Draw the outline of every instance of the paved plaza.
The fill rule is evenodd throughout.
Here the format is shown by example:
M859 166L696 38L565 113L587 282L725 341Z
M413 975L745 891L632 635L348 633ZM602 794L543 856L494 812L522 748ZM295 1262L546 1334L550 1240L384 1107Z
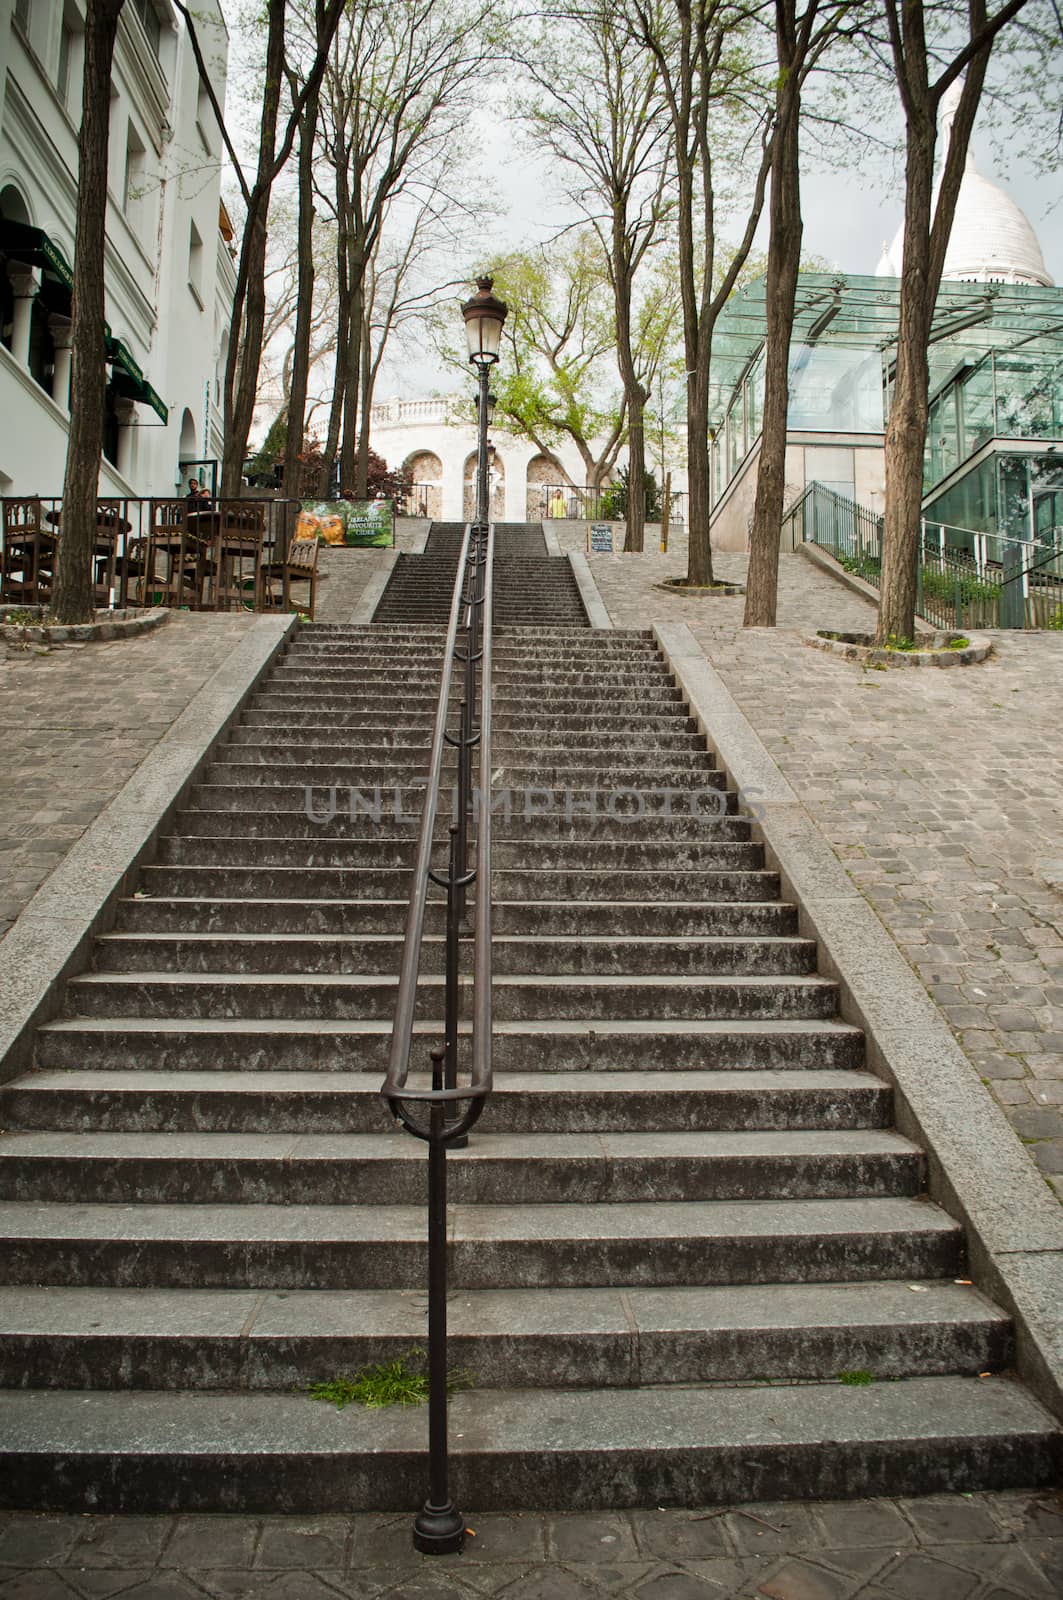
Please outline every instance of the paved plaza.
M1063 1198L1063 763L1059 728L1063 689L1063 633L994 632L995 656L983 665L946 670L866 669L807 647L802 636L819 628L871 630L874 608L796 553L781 557L779 622L775 630L743 630L741 598L688 599L663 592L655 585L686 570L681 552L664 557L589 556L594 577L616 626L637 627L680 619L688 624L771 754L942 1010L976 1070L990 1087L1056 1193ZM719 575L742 580L745 556L718 556Z
M73 844L120 789L210 676L223 664L254 621L252 616L173 612L161 627L128 639L51 647L0 646L0 936Z
M425 1558L412 1551L410 1514L315 1517L88 1517L0 1513L0 1596L5 1600L90 1600L121 1595L124 1600L191 1600L195 1597L246 1597L251 1600L361 1600L385 1596L395 1600L497 1596L510 1600L725 1600L726 1596L789 1600L1046 1600L1063 1593L1063 1499L1055 1494L1011 1493L841 1503L781 1504L577 1515L469 1515L473 1536L460 1556Z

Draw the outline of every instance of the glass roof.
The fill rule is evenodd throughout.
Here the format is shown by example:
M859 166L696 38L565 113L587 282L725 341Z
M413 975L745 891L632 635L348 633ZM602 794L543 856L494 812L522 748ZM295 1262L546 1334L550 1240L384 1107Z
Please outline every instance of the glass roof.
M1063 359L1063 289L1006 283L945 281L941 284L934 316L931 349L931 369L938 373L963 361L976 361L989 350L1050 354ZM802 272L798 280L792 346L822 343L886 352L896 343L901 280L895 278ZM765 280L761 277L734 294L723 309L714 333L710 379L710 406L719 414L726 410L733 391L766 337Z

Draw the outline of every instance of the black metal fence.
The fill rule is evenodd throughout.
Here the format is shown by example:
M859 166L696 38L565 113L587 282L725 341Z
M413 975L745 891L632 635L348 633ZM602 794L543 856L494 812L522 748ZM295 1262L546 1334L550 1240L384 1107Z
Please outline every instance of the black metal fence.
M532 521L555 520L627 521L627 492L624 483L603 486L560 484L529 485L527 491L527 518ZM675 490L669 497L669 523L674 529L686 526L687 492ZM646 491L646 521L661 522L663 514L663 492L655 487Z

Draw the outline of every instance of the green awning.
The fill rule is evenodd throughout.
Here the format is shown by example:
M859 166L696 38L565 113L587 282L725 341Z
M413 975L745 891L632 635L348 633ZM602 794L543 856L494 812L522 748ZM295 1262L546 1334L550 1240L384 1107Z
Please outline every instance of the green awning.
M144 384L144 373L129 350L120 340L115 338L108 333L105 337L106 361L125 374L136 383Z
M147 380L142 370L125 345L108 332L105 337L106 361L113 366L112 384L116 393L135 402L149 405L161 419L164 424L168 422L168 407Z
M58 279L68 291L73 291L73 271L59 247L40 229L28 224L8 219L0 219L0 249L9 257L40 268Z

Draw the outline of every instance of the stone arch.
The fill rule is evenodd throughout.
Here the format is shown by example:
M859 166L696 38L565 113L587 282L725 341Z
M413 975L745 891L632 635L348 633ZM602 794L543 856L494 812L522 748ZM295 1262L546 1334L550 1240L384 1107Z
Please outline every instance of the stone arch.
M419 449L408 454L403 464L403 472L414 487L407 498L407 514L438 520L442 517L443 464L439 456L431 450Z
M489 450L489 482L491 487L489 501L489 518L493 521L504 520L506 495L505 480L506 476L504 460L496 450ZM466 458L463 475L464 487L464 500L463 515L465 521L471 521L476 515L476 490L477 452L472 450Z
M0 219L29 224L32 220L28 205L20 189L13 183L7 183L0 190Z
M549 491L561 483L565 476L556 462L540 451L529 460L526 470L526 519L534 521L542 520L551 515L564 515L564 501L560 502L562 509L558 510L556 502L556 493L552 495Z

